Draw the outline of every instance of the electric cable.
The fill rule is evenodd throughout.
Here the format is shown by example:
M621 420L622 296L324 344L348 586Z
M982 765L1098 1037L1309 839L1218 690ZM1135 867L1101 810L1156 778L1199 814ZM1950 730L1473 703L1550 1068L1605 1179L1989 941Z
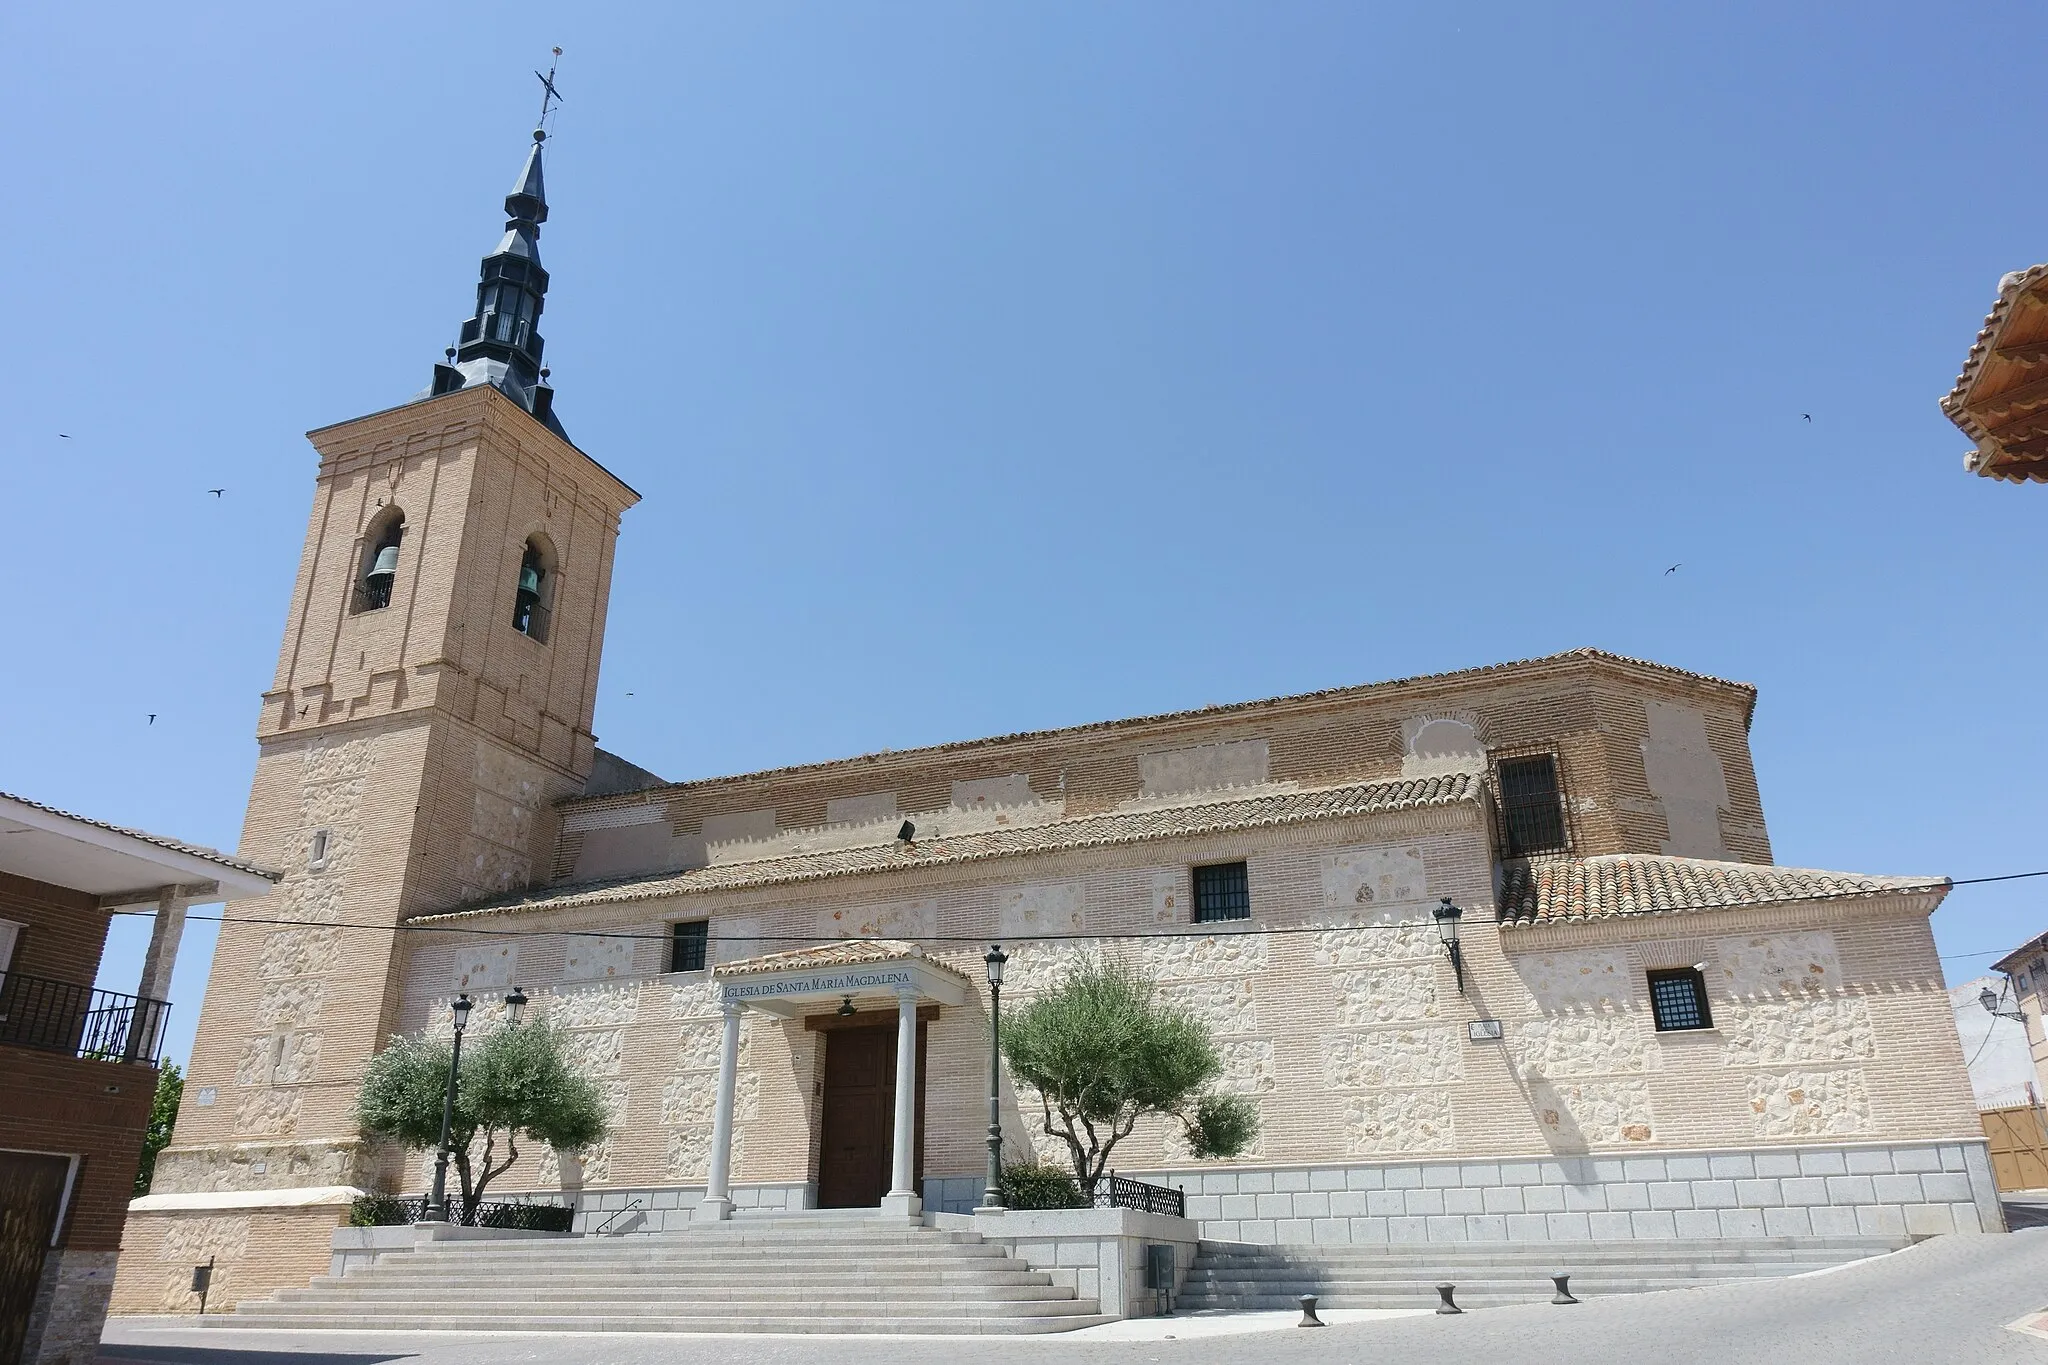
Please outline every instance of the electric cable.
M233 925L328 928L397 933L434 933L514 939L576 937L668 942L670 934L594 929L496 929L402 920L382 924L293 918L188 914L186 919ZM1684 912L1768 907L1812 901L1858 899L1950 889L1959 886L2048 877L2048 868L2038 871L1959 879L1943 879L1871 890L1829 891L1742 901L1700 902L1559 918L1547 923L1574 923L1670 915ZM1215 928L1234 921L1193 922L1177 929L1022 934L1005 936L1003 942L1124 941L1208 936L1285 935L1360 930L1394 931L1435 927L1433 919L1359 924L1299 924L1252 928ZM991 935L853 935L827 939L833 942L889 941L939 945L987 943ZM817 944L823 936L777 934L707 935L705 943ZM473 913L520 913L517 903L475 911L432 912L432 917ZM111 910L114 915L154 916L154 909ZM649 896L643 901L615 902L621 905L649 903L663 898ZM561 913L598 906L560 907ZM1988 952L1953 957L1991 956ZM548 913L545 906L526 913ZM1513 917L1503 917L1500 923L1514 923Z

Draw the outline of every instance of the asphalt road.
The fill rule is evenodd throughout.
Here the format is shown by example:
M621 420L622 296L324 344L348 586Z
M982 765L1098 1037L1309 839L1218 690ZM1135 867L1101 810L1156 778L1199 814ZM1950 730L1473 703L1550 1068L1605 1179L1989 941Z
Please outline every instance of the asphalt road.
M1476 1311L1457 1317L1402 1317L1328 1327L1151 1341L1090 1341L1074 1338L896 1338L287 1332L169 1328L115 1321L102 1348L101 1365L446 1365L710 1365L958 1365L961 1361L1053 1365L1217 1365L1257 1359L1263 1365L1297 1362L1471 1362L1569 1362L1573 1365L1725 1365L1754 1359L1797 1364L2048 1362L2048 1341L2007 1330L2005 1324L2048 1307L2048 1227L2003 1236L1942 1237L1884 1258L1802 1278L1590 1300L1576 1306L1533 1305Z

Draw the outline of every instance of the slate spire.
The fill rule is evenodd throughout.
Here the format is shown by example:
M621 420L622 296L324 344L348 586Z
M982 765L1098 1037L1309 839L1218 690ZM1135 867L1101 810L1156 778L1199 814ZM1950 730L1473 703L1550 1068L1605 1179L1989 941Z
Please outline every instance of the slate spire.
M430 393L436 395L488 383L515 400L557 434L565 435L553 413L553 393L541 364L545 344L538 329L550 277L540 262L538 238L548 216L543 173L544 130L537 128L519 179L504 201L507 221L504 235L494 250L483 259L474 312L464 323L446 364L437 364Z

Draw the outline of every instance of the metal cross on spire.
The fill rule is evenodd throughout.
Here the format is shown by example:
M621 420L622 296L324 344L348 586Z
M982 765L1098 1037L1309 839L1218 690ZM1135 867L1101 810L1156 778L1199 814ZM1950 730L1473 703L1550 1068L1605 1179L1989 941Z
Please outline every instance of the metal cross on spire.
M552 105L564 102L554 84L555 72L562 49L558 46L551 50L556 61L551 63L549 72L544 75L537 71L533 72L544 88L543 104L537 126L544 126Z

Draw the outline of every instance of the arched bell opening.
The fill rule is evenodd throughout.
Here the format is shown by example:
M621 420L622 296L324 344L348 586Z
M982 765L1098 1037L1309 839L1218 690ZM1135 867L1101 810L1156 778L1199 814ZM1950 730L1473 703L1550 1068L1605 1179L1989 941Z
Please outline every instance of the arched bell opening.
M524 546L517 575L512 623L515 629L539 643L546 643L549 633L555 572L553 550L544 537L537 535L528 539Z
M365 535L363 553L351 605L352 613L378 610L389 606L392 600L400 558L400 549L405 529L404 513L396 505L386 508L372 521Z

